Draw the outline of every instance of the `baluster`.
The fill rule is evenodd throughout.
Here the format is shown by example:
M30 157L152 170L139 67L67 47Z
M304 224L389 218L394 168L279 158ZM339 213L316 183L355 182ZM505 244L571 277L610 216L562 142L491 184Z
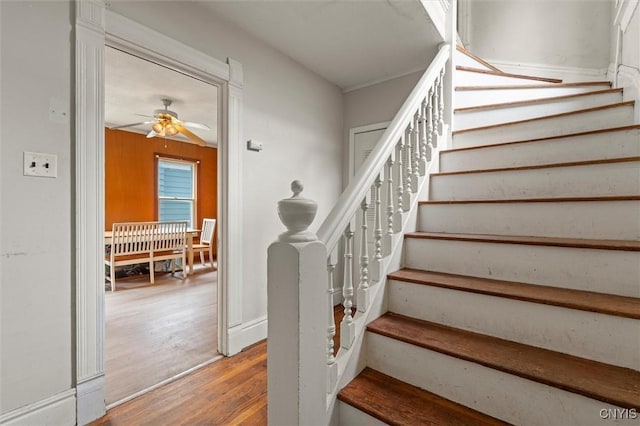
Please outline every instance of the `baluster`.
M327 260L328 282L328 316L327 339L327 372L328 376L327 381L327 393L331 393L337 382L337 364L335 363L334 346L334 338L336 331L334 313L334 306L333 297L335 292L334 285L334 277L335 263L332 263L332 257L330 254Z
M364 312L368 309L370 296L369 289L369 266L368 243L368 221L367 212L369 208L369 204L366 195L361 204L362 218L360 241L360 278L358 287L357 308L359 312Z
M438 133L437 128L439 120L438 115L439 109L438 104L439 106L438 99L438 82L439 76L438 76L432 88L432 139L431 143L433 148L436 148L438 143Z
M444 137L445 130L444 129L444 81L445 72L444 67L440 73L439 83L438 87L439 93L439 103L438 105L439 111L438 118L439 116L438 126L438 130L440 137Z
M404 199L402 204L404 205L407 200L410 196L411 192L413 192L413 186L411 180L413 176L413 139L413 119L409 121L409 124L405 130L405 137L404 142L405 146L404 157L405 176L404 187ZM409 200L408 203L412 203Z
M384 244L383 243L385 257L386 256L390 255L392 248L392 239L394 232L394 214L393 193L394 195L393 186L393 167L394 163L392 154L387 159L385 176L387 185L387 199L386 197L387 206L386 210L387 216L387 221Z
M421 177L426 175L427 162L431 160L431 149L428 144L426 111L427 109L427 99L425 98L421 104L420 115L420 141L421 151L420 164L419 171Z
M373 188L372 188L375 201L374 208L374 226L373 231L374 245L374 255L369 267L370 273L370 279L373 281L379 282L381 277L381 265L383 254L383 243L382 239L383 235L382 222L382 216L381 205L382 203L381 196L382 176L380 172L374 182Z
M411 189L412 167L412 147L411 143L412 135L412 121L409 125L405 130L404 134L405 136L404 165L405 171L404 169L403 180L404 178L403 207L404 211L408 211L410 209L411 199L411 195L412 187Z
M343 297L344 317L341 323L341 333L340 342L342 348L349 349L354 341L355 333L352 312L354 290L353 285L353 247L352 240L354 233L351 229L351 223L349 223L344 232L345 245L344 254L344 270L343 293Z
M394 231L399 233L402 228L402 214L404 211L403 201L404 197L404 188L403 184L404 178L403 159L404 151L404 135L402 135L400 140L396 146L396 164L397 187L397 205L394 220Z
M419 108L415 113L413 117L412 141L413 153L413 163L411 183L412 192L415 193L418 191L419 180L420 176L419 170L420 160L420 153L419 130Z
M429 90L427 106L427 144L429 147L429 153L431 156L431 152L433 145L433 101L433 88L430 88Z

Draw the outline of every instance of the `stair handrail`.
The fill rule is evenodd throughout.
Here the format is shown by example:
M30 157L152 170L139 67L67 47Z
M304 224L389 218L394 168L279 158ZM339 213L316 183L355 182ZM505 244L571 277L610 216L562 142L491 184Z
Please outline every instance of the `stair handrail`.
M342 193L334 207L319 228L317 232L318 239L325 244L329 252L334 249L340 239L345 228L360 207L359 202L364 198L395 148L396 143L405 131L406 127L425 96L425 91L433 85L450 56L451 48L449 44L442 44L438 53L417 83L383 134L381 138L349 184Z
M330 424L340 386L351 378L366 324L382 308L386 274L397 265L402 248L403 234L412 227L412 219L429 173L437 168L438 150L450 142L452 69L454 63L452 43L443 44L375 146L315 234L308 229L317 212L317 203L302 196L304 185L297 180L291 183L292 197L278 201L278 214L287 231L269 246L267 266L268 332L269 339L268 364L269 422L275 424L301 424L312 419L318 424ZM334 312L338 304L345 315L339 320L339 348L334 341L338 328ZM337 274L343 274L342 280L336 279Z

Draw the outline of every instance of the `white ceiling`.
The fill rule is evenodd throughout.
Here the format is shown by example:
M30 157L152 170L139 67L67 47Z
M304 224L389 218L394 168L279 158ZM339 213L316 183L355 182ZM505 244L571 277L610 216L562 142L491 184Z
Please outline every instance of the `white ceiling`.
M219 19L230 22L282 52L345 90L402 75L425 68L436 53L439 37L424 8L419 0L257 0L235 1L218 1L204 0L200 2Z
M260 39L346 91L413 72L425 68L436 53L439 37L419 0L228 0L222 1L202 0L198 2L217 19L229 22ZM141 114L151 116L154 110L162 108L162 98L173 99L171 110L176 112L181 120L203 123L210 127L211 131L192 130L211 145L217 145L218 136L217 119L218 92L216 87L112 48L107 48L105 62L105 123L110 127L147 121ZM150 125L139 125L125 130L148 134Z
M153 110L163 108L162 99L167 98L173 101L169 109L177 113L180 120L206 124L212 130L189 129L213 146L217 144L217 133L218 95L217 87L107 46L105 56L105 123L107 127L117 126L147 121L152 119L141 115L153 116ZM150 124L125 128L124 130L147 134L150 129ZM173 139L188 141L184 136L177 136Z

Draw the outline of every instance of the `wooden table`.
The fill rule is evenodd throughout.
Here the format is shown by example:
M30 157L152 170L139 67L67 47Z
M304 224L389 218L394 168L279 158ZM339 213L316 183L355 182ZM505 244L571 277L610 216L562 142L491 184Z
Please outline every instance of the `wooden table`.
M201 231L197 229L187 229L186 235L187 245L187 254L188 270L187 275L193 274L193 263L194 259L193 242L194 237ZM104 239L104 244L109 246L112 242L112 230L105 230Z

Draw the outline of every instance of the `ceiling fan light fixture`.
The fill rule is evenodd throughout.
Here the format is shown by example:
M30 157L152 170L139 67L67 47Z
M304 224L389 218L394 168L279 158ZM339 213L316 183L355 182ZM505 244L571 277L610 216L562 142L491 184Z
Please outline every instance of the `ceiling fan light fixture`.
M162 133L164 131L164 127L161 122L156 122L151 126L152 130L158 134Z
M170 136L174 136L178 134L179 132L172 124L168 124L165 128L166 134Z

